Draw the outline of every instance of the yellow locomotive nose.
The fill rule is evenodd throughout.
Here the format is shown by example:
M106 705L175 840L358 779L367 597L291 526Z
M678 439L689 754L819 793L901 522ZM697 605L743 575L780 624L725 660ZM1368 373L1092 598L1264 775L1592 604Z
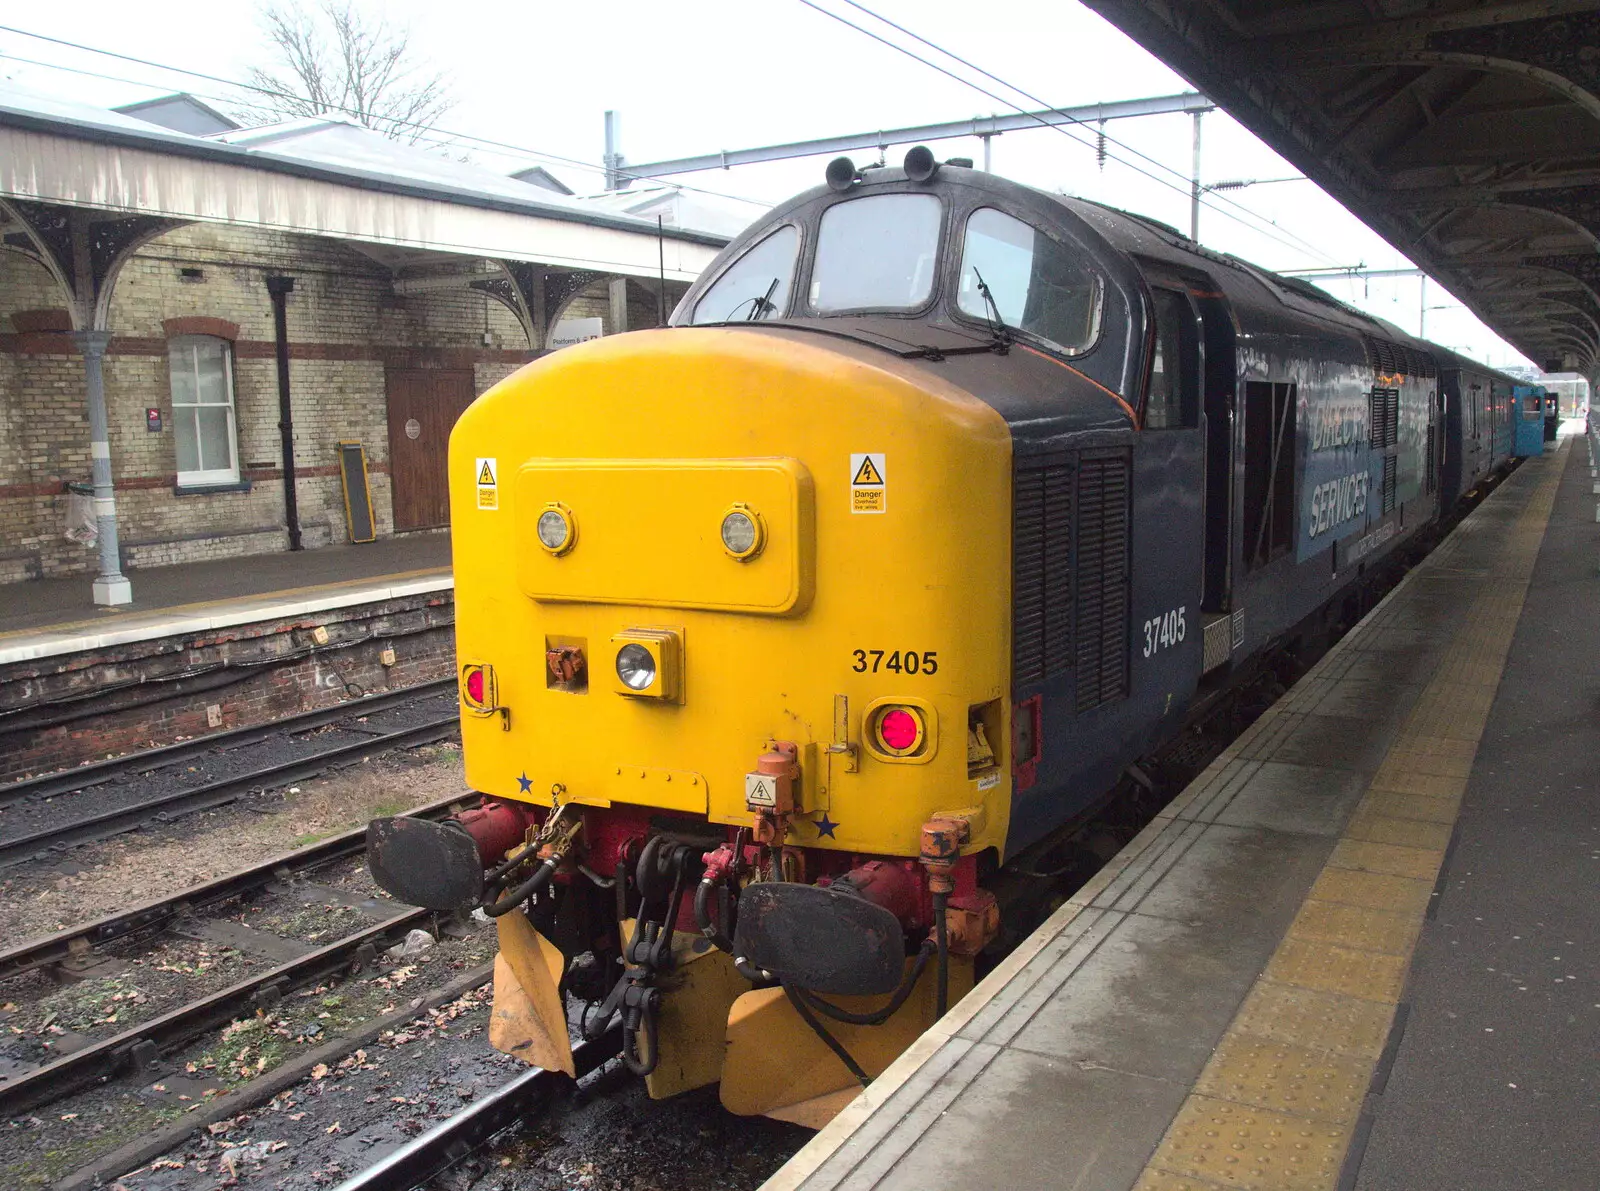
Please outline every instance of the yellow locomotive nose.
M701 328L639 333L569 348L528 366L487 393L460 419L450 443L459 656L494 666L496 715L465 720L466 773L474 788L503 797L548 803L553 789L581 805L649 808L736 826L749 822L743 775L774 740L796 742L800 776L795 844L915 856L920 825L934 812L984 806L981 846L998 846L1007 824L1003 757L973 768L966 746L969 724L1002 741L1009 588L1010 438L1002 419L987 405L941 379L937 368L817 335L752 328ZM484 499L484 475L494 476L493 499Z

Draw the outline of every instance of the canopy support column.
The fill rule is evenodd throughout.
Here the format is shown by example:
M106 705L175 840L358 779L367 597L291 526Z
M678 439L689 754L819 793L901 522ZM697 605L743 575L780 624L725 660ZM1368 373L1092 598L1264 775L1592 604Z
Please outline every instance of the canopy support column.
M83 356L90 434L91 467L99 554L99 573L93 583L93 600L97 605L118 606L132 603L131 584L121 571L120 547L110 455L103 363L104 354L111 338L109 331L93 330L74 332L73 338Z

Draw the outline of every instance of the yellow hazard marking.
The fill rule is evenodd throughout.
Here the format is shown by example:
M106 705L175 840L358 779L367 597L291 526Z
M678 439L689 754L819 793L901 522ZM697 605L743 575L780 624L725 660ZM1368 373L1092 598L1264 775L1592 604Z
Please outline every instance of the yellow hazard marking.
M884 480L875 466L871 455L867 455L862 460L852 481L856 485L884 485Z
M477 491L477 508L493 510L498 508L498 491L496 487L488 486L480 486Z
M478 482L480 485L493 486L495 482L494 477L490 468L486 462L480 470Z
M1524 507L1503 530L1493 522L1481 530L1503 539L1488 571L1462 575L1470 602L1458 630L1292 923L1134 1187L1136 1191L1213 1191L1221 1187L1285 1191L1331 1191L1338 1184L1361 1105L1384 1046L1528 589L1571 441L1567 442L1525 486L1512 478L1499 500L1526 493ZM1293 692L1217 760L1220 767L1246 756L1270 758L1286 724L1304 717ZM1449 539L1404 582L1364 629L1383 631L1404 606L1406 586L1448 572L1454 547ZM1295 690L1307 690L1345 651L1336 646Z

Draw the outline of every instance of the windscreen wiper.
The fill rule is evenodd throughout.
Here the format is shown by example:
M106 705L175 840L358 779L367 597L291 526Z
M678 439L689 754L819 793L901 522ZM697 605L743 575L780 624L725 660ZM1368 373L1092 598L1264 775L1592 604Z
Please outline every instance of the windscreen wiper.
M972 270L976 278L978 289L985 302L987 308L989 325L995 351L1000 354L1005 354L1014 340L1010 329L1005 322L990 288L983 278L980 271L974 266Z
M776 307L771 300L780 282L780 278L774 277L764 293L760 298L754 299L751 311L746 317L746 321L762 321L770 312L775 311Z
M751 308L741 321L761 321L777 308L771 299L780 283L780 277L774 277L762 295L749 297L738 302L721 322L734 322L738 317L738 312L748 304Z

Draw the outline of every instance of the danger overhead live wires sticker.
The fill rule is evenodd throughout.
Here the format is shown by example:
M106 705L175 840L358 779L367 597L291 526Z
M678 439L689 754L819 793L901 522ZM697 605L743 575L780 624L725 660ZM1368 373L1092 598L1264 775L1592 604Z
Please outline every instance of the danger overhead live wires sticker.
M850 465L851 485L851 513L856 514L880 514L886 512L886 453L852 453Z

